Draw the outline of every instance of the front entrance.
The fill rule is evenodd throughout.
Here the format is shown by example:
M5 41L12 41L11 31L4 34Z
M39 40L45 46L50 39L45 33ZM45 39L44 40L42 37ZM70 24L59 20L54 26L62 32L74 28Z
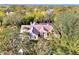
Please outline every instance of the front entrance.
M47 33L45 32L41 33L40 34L41 39L42 38L46 38L47 37Z

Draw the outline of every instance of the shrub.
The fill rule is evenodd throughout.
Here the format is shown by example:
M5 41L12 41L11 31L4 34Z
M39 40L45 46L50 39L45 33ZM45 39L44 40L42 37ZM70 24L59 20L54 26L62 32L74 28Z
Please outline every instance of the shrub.
M9 48L12 50L14 47L14 43L13 42L17 37L19 32L18 28L13 27L15 28L8 27L6 29L5 27L2 33L0 33L1 38L0 36L0 52L5 51Z
M35 15L30 15L32 14L24 16L23 21L22 19L22 24L30 24L30 22L33 22L35 17L33 16Z
M21 25L22 21L22 17L20 15L14 14L13 15L9 15L4 17L3 20L3 25L19 25L17 26Z
M78 32L79 34L79 14L75 13L73 12L75 11L67 11L60 16L61 22L62 26L61 24L61 29L64 35L65 33L68 37L69 38L74 39L78 37L79 36Z
M61 44L62 42L64 43L59 45L66 47L66 49L70 50L69 51L69 54L79 54L78 51L79 53L78 49L79 51L78 47L79 43L78 45L79 41L79 14L74 12L75 11L66 11L60 15L60 25L62 26L60 26L62 33ZM64 50L64 49L63 48L63 50ZM65 51L65 53L66 53L66 52Z

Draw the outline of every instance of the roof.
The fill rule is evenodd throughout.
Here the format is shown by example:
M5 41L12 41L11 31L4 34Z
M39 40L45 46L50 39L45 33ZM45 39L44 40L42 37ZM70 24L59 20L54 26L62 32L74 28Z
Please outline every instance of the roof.
M34 25L34 29L35 27L38 31L39 30L44 26L42 24L41 24Z
M52 31L53 27L52 26L48 24L49 25L44 25L44 29L49 32Z
M31 27L30 25L22 25L21 28L20 33L26 32L30 32L29 31Z
M26 30L26 32L31 31L34 29L36 30L33 32L40 32L38 33L45 32L51 32L53 29L52 25L51 25L47 23L38 23L40 24L36 24L32 26L30 25L22 25L21 28L22 30ZM28 28L29 28L29 29L28 30Z
M36 24L38 25L34 25L34 28L38 30L36 31L43 32L47 32L45 31L49 32L54 28L49 24Z

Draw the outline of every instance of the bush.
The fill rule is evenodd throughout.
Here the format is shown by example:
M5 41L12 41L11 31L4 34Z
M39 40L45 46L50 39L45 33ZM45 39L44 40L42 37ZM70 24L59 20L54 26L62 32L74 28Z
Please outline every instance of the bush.
M35 17L33 16L35 15L28 15L24 16L24 17L22 21L22 24L26 25L24 24L30 24L30 22L33 22Z
M14 43L13 43L17 37L19 32L18 28L13 27L15 28L7 27L6 29L5 27L2 33L0 33L1 38L0 36L0 52L5 51L9 48L10 49L12 50L14 47Z
M78 37L79 36L78 32L79 34L79 14L75 13L73 12L75 11L67 11L60 16L61 21L60 19L62 26L61 24L61 29L64 35L65 33L68 37L69 38L74 39Z
M22 17L20 15L14 14L13 15L9 15L4 17L3 20L3 25L7 25L5 26L10 25L19 25L17 26L21 25L22 21Z
M60 27L62 32L61 45L62 46L67 47L65 48L69 50L69 54L79 54L78 51L79 53L78 49L79 51L78 47L79 43L79 14L74 12L75 11L66 11L60 15L60 24L61 26ZM63 45L62 43L63 41ZM64 49L63 50L64 52ZM66 52L65 51L65 53L66 53Z

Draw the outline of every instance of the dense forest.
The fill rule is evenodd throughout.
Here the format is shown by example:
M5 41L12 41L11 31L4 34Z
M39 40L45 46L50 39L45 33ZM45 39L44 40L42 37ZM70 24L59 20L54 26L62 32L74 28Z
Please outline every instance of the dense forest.
M77 6L27 6L15 5L7 6L1 5L0 8L0 54L3 55L20 55L18 54L27 55L75 55L79 54L79 7ZM61 37L59 38L55 38L53 34L49 33L50 34L49 37L51 37L47 40L46 40L42 38L36 41L30 41L28 37L28 34L26 33L22 34L24 35L24 40L19 39L19 34L21 26L22 25L26 25L31 23L29 22L35 22L33 21L37 22L41 22L40 23L47 21L50 21L53 25L54 23L54 31L57 32L61 33ZM54 11L51 12L49 11L50 9Z

